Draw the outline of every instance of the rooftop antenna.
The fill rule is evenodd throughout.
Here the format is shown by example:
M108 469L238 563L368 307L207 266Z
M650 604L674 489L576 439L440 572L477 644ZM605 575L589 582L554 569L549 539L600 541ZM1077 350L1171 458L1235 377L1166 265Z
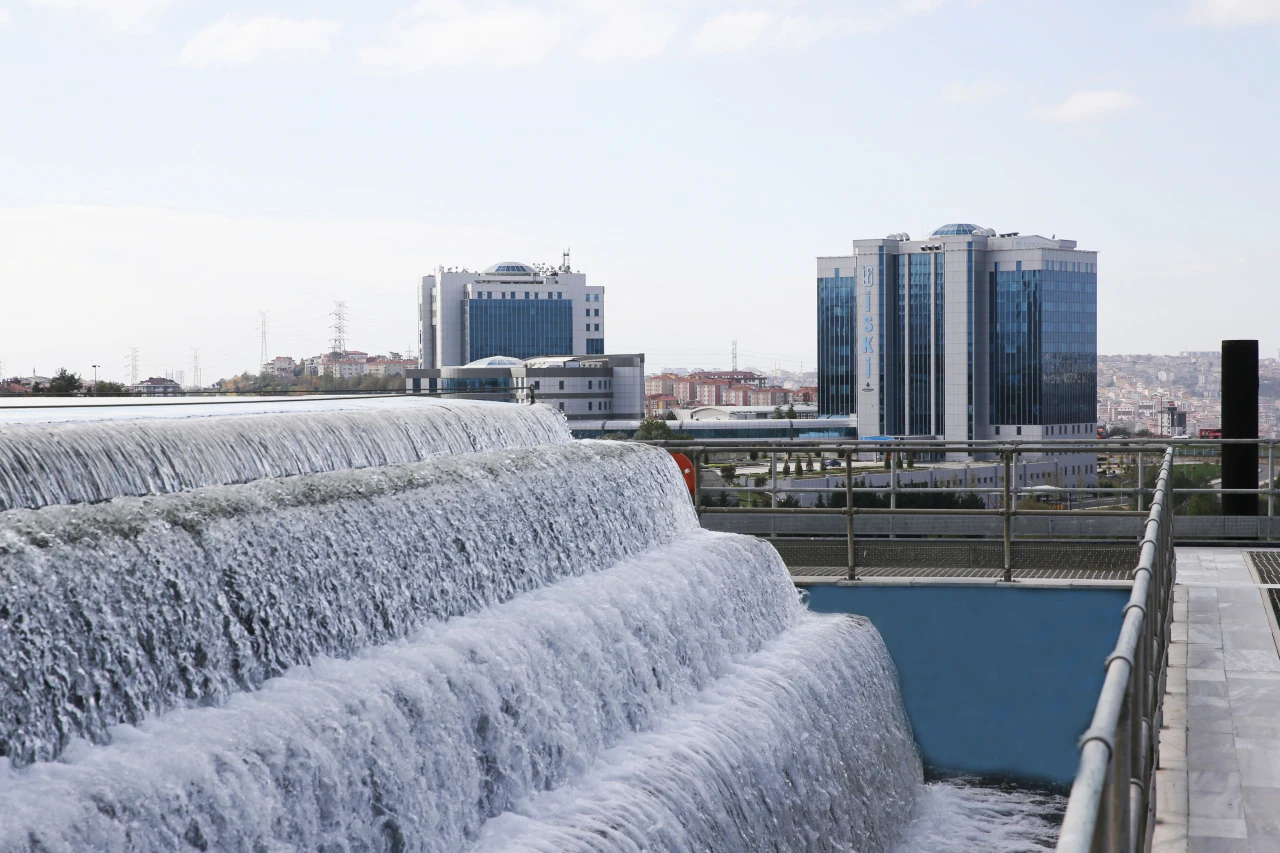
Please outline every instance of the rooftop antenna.
M139 360L138 355L139 351L137 347L131 347L129 357L130 385L138 385L139 367Z
M732 340L732 372L738 372L738 344L737 340Z
M267 316L269 312L265 311L260 311L260 349L259 372L263 370L268 360Z
M562 263L560 269L561 272L567 273L571 272L570 261L570 249L566 248L562 254Z
M334 301L335 309L331 316L335 319L332 326L333 332L332 347L331 351L340 353L346 351L346 301Z

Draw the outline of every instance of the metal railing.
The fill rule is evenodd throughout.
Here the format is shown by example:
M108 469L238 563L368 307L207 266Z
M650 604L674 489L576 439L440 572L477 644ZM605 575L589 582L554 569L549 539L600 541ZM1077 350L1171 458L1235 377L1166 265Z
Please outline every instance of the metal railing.
M1174 451L1167 449L1157 478L1139 559L1133 574L1133 587L1114 652L1107 658L1105 679L1090 726L1081 738L1079 769L1073 784L1056 849L1062 853L1142 853L1150 848L1154 824L1155 799L1153 789L1170 632L1174 570L1172 535L1173 518L1170 489Z
M1106 519L1126 519L1126 530L1139 528L1155 488L1146 484L1149 457L1163 457L1171 448L1184 454L1214 453L1225 444L1251 444L1259 446L1259 459L1265 458L1266 482L1253 489L1177 488L1177 495L1253 494L1266 498L1265 525L1251 536L1265 539L1273 536L1276 504L1276 439L1144 439L1005 441L896 440L891 442L829 439L652 441L648 442L689 456L695 470L695 504L700 515L757 516L773 519L795 516L844 516L844 534L849 540L847 578L857 579L854 539L859 532L854 518L914 517L997 518L1005 551L1005 580L1012 580L1011 548L1016 538L1015 519L1040 519L1040 525L1050 525L1050 519L1091 519L1102 530ZM1027 465L1068 454L1085 455L1089 465L1100 456L1130 458L1137 473L1134 485L1092 486L1033 485L1026 475ZM902 484L904 456L944 456L965 456L972 464L988 466L991 483L955 482L961 470L953 468L940 477L951 485L914 486ZM765 463L764 485L710 485L704 482L711 458L753 455ZM837 461L840 467L821 471L827 476L844 477L844 483L831 486L805 486L802 479L785 485L779 477L779 457L798 455ZM944 493L981 495L988 506L981 508L907 508L899 506L900 496ZM1070 501L1084 497L1127 502L1133 509L1061 509L1018 508L1018 500L1029 496ZM843 497L842 507L788 506L782 503L788 497L814 493ZM764 506L709 506L706 499L715 494L763 496ZM887 471L855 470L853 466L859 454L888 456ZM861 493L887 497L887 507L856 507L853 498ZM853 485L854 478L888 474L887 485ZM1251 534L1233 529L1198 537L1210 540ZM829 524L819 532L826 535L838 535ZM1188 524L1188 530L1198 530L1196 522ZM1028 463L1027 455L1042 457Z

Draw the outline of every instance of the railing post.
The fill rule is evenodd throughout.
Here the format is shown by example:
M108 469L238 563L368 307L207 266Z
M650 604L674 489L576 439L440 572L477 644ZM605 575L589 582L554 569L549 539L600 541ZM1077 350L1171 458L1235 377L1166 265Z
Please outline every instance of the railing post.
M1013 517L1011 473L1013 451L1011 447L1006 447L1003 452L1004 483L1003 498L1003 568L1004 572L1003 581L1012 583L1012 527Z
M898 482L898 472L899 454L896 452L890 454L890 470L891 474L890 489L890 509L896 509L896 502ZM890 539L896 538L893 531L896 526L891 515L889 522L890 524Z
M1137 452L1138 461L1137 500L1136 507L1137 511L1143 511L1145 500L1145 478L1144 457L1141 447Z
M1275 511L1275 440L1268 442L1268 467L1267 486L1268 494L1267 509L1268 520L1267 541L1272 540L1272 528Z
M1133 676L1131 671L1128 689L1123 700L1113 742L1111 769L1108 796L1108 850L1112 853L1132 853L1129 848L1130 836L1130 771L1131 742L1130 731L1133 712L1132 704L1133 694L1132 690Z
M776 462L777 452L776 448L771 450L770 457L771 483L770 489L771 495L771 507L776 509L778 505L777 496L777 488L778 484L777 475L778 474Z
M856 567L856 548L854 526L854 514L853 497L851 481L851 453L846 450L844 455L845 465L845 499L847 547L847 580L857 580Z
M694 489L693 498L696 512L700 518L702 513L701 476L701 460L702 454L699 450L695 449L691 452L692 458L694 481Z

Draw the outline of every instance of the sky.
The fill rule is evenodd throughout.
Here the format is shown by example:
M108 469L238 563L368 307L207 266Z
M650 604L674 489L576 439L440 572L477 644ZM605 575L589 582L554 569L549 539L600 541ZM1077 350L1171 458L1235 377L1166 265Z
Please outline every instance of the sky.
M0 358L7 376L59 369L126 379L131 347L144 376L191 369L198 354L204 382L257 367L261 312L266 312L270 354L301 358L328 348L334 300L347 302L347 346L375 352L416 350L417 284L438 265L481 269L500 260L557 263L570 247L573 267L608 289L607 351L646 353L649 367L727 367L734 339L743 365L813 369L816 357L815 256L848 253L851 240L905 231L917 237L948 221L1072 239L1099 255L1099 351L1113 353L1216 349L1224 338L1260 338L1263 356L1280 349L1280 117L1280 0L842 0L550 0L543 2L264 0L0 0Z

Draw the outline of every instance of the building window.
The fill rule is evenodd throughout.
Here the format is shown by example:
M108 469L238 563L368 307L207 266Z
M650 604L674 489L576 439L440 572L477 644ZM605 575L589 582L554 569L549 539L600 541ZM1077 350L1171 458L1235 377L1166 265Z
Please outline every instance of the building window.
M588 409L589 411L593 411L593 402L589 401L588 404Z
M585 314L585 316L591 316L591 309L587 308L585 310L584 308Z
M540 390L540 380L535 380L533 384L534 390Z
M588 390L593 390L593 384L592 380L588 380Z
M564 410L564 404L565 403L561 402L558 405L559 411L563 412Z
M594 309L594 316L599 316L599 309L597 308L598 309Z
M559 380L559 390L564 390L565 386L564 380ZM563 408L563 404L561 404L561 408Z
M597 324L594 324L594 331L599 331L599 323L595 323Z
M556 299L562 299L562 292L556 292Z
M999 426L995 426L995 435L999 435L1000 433L1000 428Z
M530 292L525 292L524 295L524 297L526 300L530 298Z
M1019 426L1016 429L1016 434L1018 435L1022 435L1022 428L1023 427Z

